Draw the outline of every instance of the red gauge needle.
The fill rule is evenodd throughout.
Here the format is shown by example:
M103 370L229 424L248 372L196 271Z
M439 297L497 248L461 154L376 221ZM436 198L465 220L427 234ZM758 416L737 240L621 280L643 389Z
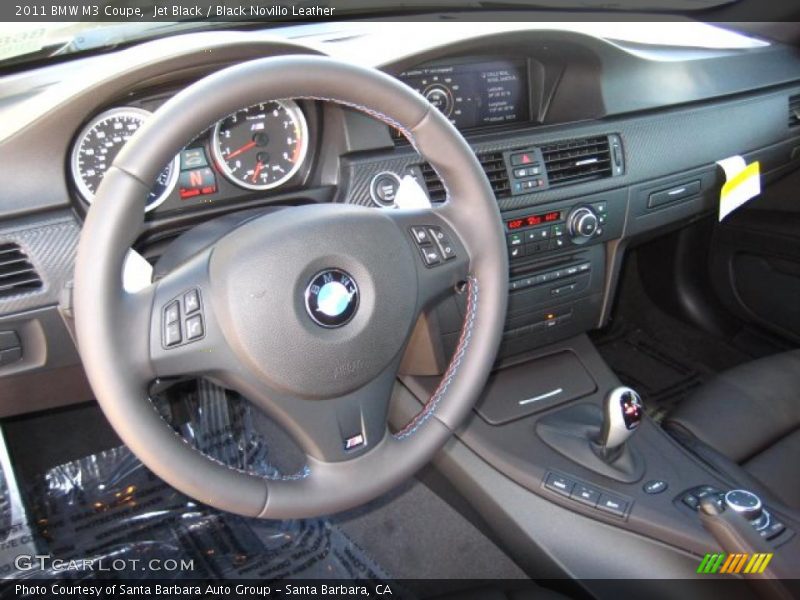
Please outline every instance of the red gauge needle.
M257 178L259 174L263 167L263 163L259 161L259 162L256 163L251 180L254 184L255 183L257 182Z
M227 161L228 160L243 153L256 146L256 141L252 141L233 151L225 157Z

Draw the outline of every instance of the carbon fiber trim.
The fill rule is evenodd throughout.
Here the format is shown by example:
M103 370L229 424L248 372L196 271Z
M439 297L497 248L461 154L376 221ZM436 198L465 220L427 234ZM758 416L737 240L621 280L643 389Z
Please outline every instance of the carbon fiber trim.
M547 144L573 138L618 133L622 140L626 169L623 175L602 180L567 186L499 200L498 205L504 211L601 192L712 164L719 159L771 145L791 136L787 128L787 98L797 90L670 111L662 114L651 114L592 123L537 128L518 133L508 133L492 141L476 141L471 143L477 153L501 151ZM409 146L378 156L352 161L347 164L349 186L343 194L350 203L370 205L369 187L372 178L381 171L390 170L402 175L409 167L419 164L422 159Z
M41 289L0 298L0 315L5 315L50 305L57 304L64 285L71 279L80 231L80 226L73 216L67 213L60 213L58 216L0 225L0 243L10 241L18 243L27 255L44 283Z

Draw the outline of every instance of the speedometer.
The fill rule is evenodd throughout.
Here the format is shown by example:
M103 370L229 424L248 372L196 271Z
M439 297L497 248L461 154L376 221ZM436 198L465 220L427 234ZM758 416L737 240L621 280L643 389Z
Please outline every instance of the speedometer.
M97 116L81 131L73 148L72 157L72 174L76 187L87 202L91 203L103 177L117 155L127 141L139 128L152 113L145 110L132 107L121 107L112 109ZM174 188L179 174L179 159L177 156L159 175L152 188L148 198L145 210L149 211L160 205L168 196Z
M308 130L305 117L295 102L288 100L261 103L238 111L217 123L213 131L212 142L212 152L219 167L229 180L242 187L254 190L265 190L277 187L289 180L302 166L308 147Z

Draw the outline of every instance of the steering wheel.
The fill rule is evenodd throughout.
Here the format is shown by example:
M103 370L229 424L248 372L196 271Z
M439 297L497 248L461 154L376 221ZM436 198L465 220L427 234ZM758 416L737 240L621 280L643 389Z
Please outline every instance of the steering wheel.
M104 177L83 227L77 255L74 294L77 340L85 369L99 404L121 439L147 467L169 484L200 502L244 516L281 519L329 514L360 505L391 489L429 461L468 415L487 378L500 341L506 310L508 278L505 238L492 190L472 150L453 126L419 94L384 73L322 57L288 56L250 61L214 73L183 90L161 106L124 147ZM187 142L215 122L246 106L281 98L327 100L357 109L400 130L435 170L446 187L448 201L434 208L385 210L341 204L293 207L249 219L142 290L132 293L123 289L121 274L126 254L142 229L146 197L159 172ZM307 466L300 473L267 479L217 463L191 447L160 416L147 395L153 380L203 375L236 390L284 426L307 456ZM467 306L461 337L441 383L419 413L404 429L392 433L387 426L388 405L403 352L419 315L451 292L461 282L466 282Z

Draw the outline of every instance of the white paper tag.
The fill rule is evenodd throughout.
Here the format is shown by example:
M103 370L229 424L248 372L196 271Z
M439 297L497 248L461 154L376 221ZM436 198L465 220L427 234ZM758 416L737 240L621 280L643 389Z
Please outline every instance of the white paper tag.
M760 178L760 165L758 161L747 165L743 157L737 155L716 162L725 171L726 181L720 192L719 215L720 222L728 215L761 193Z
M395 197L395 204L397 208L405 209L424 208L430 208L431 204L427 195L415 178L410 175L405 175L402 179Z

